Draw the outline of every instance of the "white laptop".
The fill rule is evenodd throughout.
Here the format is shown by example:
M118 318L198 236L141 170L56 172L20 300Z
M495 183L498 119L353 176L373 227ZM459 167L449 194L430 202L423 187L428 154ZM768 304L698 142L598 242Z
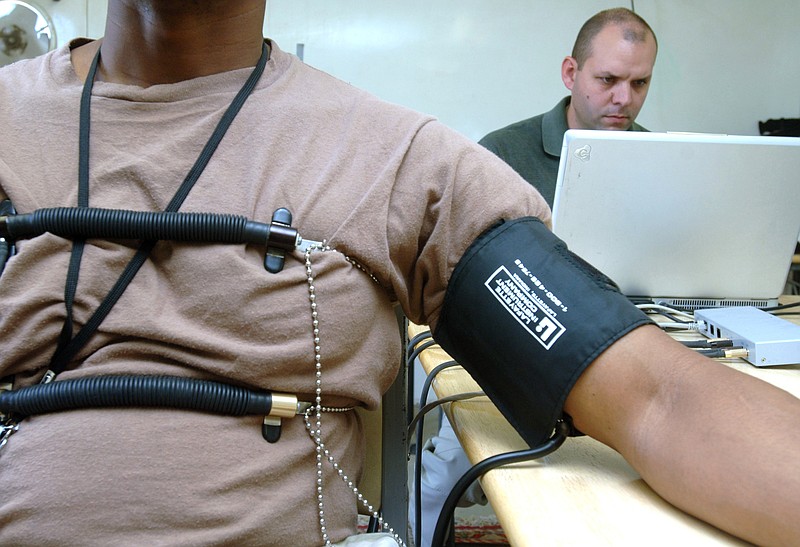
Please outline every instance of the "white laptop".
M762 307L774 306L783 290L800 232L800 138L728 135L570 130L565 133L553 209L553 230L575 252L614 280L626 296L693 309L744 305Z

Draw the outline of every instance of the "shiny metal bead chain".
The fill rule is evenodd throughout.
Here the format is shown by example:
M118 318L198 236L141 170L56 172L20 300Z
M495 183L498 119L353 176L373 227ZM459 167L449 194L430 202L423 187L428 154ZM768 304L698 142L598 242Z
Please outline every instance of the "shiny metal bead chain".
M322 412L343 412L353 410L349 408L334 408L322 406L322 363L319 332L319 324L313 273L310 254L314 251L333 251L323 240L322 245L312 246L305 251L305 263L311 312L314 342L315 370L315 405L304 413L304 420L307 429L316 446L316 497L321 535L326 547L331 547L331 542L327 530L324 508L323 479L323 459L328 461L339 476L352 491L357 499L378 522L380 530L388 532L401 547L406 547L400 536L385 521L358 489L351 479L347 476L326 447L322 440L321 419ZM345 256L347 260L366 273L369 273L356 262ZM377 282L373 275L368 274L373 280ZM314 425L311 419L312 413L314 417Z

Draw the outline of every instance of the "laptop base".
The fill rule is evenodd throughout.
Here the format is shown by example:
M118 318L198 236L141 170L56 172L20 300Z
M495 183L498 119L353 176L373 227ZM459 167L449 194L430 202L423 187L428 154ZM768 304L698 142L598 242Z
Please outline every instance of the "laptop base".
M691 311L710 308L716 308L739 307L748 306L762 309L777 306L779 305L778 298L752 299L701 298L647 297L628 297L635 303L646 302L661 305L678 309Z

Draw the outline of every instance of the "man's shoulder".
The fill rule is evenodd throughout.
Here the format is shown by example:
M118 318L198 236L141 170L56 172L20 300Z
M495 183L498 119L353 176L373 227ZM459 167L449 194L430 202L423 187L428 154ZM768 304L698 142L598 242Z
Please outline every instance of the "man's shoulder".
M544 114L540 114L529 118L515 122L506 126L490 132L487 136L490 135L508 133L528 133L536 131L541 128Z
M510 142L519 144L521 140L527 142L541 140L541 132L543 113L533 117L518 121L490 132L479 141L480 144L488 148Z

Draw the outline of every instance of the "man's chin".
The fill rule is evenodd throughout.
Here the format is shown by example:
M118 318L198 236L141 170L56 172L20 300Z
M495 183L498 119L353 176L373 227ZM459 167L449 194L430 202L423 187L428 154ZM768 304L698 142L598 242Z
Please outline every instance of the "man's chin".
M622 131L627 130L631 127L632 123L629 118L603 118L600 129Z

